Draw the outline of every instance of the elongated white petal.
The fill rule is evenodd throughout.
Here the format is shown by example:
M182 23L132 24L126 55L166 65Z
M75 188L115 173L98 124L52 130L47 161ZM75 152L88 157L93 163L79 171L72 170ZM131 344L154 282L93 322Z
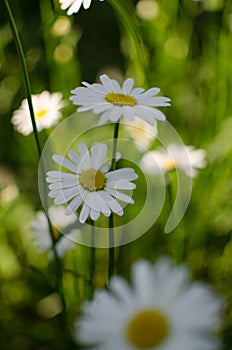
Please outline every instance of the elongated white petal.
M66 213L67 215L71 215L71 214L75 213L82 203L83 201L82 196L78 196L74 198L67 207L66 209Z
M89 215L90 211L90 209L86 203L84 203L84 204L81 211L79 218L80 222L83 223L86 221Z
M53 155L52 158L54 161L63 167L74 172L77 172L78 170L78 166L65 158L65 157L58 155Z
M108 188L106 188L105 191L117 199L127 203L133 204L134 202L134 200L129 196L125 194L115 190Z

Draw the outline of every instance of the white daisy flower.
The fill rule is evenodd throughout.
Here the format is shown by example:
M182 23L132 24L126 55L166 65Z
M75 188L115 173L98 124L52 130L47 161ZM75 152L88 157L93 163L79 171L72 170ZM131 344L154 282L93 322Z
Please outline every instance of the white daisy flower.
M152 126L143 120L137 117L134 117L134 121L127 124L125 124L125 128L128 132L135 142L135 146L141 151L148 149L152 142L156 137L158 132L157 133L157 129L156 125Z
M63 116L59 110L65 106L65 102L62 99L62 93L49 93L48 91L44 91L37 95L31 95L36 122L38 132L45 128L49 128L57 124L58 120ZM14 112L11 121L17 131L25 136L30 134L33 130L30 115L27 99L24 99L19 109Z
M89 8L92 0L59 0L60 6L61 4L61 9L64 10L68 9L67 11L67 15L71 15L78 12L82 4L85 10ZM104 0L100 0L98 1L102 1Z
M131 204L135 203L129 195L120 192L120 190L131 190L135 189L136 185L130 182L138 177L133 168L126 168L110 171L111 162L105 163L107 148L106 144L95 143L91 148L90 153L85 143L82 142L78 144L79 154L72 150L68 151L69 160L60 155L53 155L53 160L57 163L71 172L71 173L59 171L48 171L46 180L49 184L49 196L54 199L54 203L58 205L66 203L70 201L66 211L68 215L77 211L79 207L83 204L80 214L79 220L82 224L86 221L89 215L93 221L98 219L101 213L108 217L112 213L119 215L123 215L123 211L122 207L117 200Z
M48 211L49 217L51 221L53 234L56 241L56 248L58 256L63 257L66 252L75 249L76 245L73 241L78 230L71 229L71 225L75 223L76 219L76 215L70 216L65 215L65 207L59 207L51 206ZM32 222L31 227L35 242L37 248L41 251L52 250L52 240L50 235L48 223L46 215L43 211L38 211L36 215Z
M79 87L71 91L75 95L70 97L70 100L76 105L80 105L77 111L82 112L91 110L96 114L100 114L101 116L99 123L100 125L104 124L108 121L114 122L118 122L122 115L128 121L133 121L136 115L153 126L155 123L155 119L160 120L165 120L165 115L155 107L169 106L170 99L166 97L154 97L160 92L160 88L152 88L144 92L144 88L133 88L134 80L130 78L126 79L121 88L117 81L109 78L105 73L99 77L102 84L94 83L93 85L86 82L81 83L86 87Z
M202 149L197 149L193 146L186 146L174 144L170 144L166 149L160 148L154 151L149 152L144 155L141 161L141 165L142 169L146 172L154 175L159 174L165 173L176 168L182 170L187 176L191 177L195 177L197 174L197 169L206 167L206 161L205 159L206 155L206 151Z
M223 302L206 285L196 282L190 284L188 280L188 269L184 266L174 267L168 258L162 258L154 265L144 260L139 260L132 268L132 282L133 290L121 277L113 277L110 281L109 287L110 291L101 291L96 294L94 300L85 304L83 308L85 315L77 319L75 335L78 342L95 347L102 350L181 350L185 349L192 350L214 350L218 348L219 342L212 332L220 325Z

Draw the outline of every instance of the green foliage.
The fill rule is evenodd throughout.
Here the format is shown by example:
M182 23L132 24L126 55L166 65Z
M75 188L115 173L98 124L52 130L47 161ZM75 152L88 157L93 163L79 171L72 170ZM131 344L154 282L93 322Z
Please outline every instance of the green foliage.
M193 276L210 284L227 299L223 337L224 350L230 350L232 339L231 335L232 319L231 309L232 285L232 243L231 239L232 225L232 140L231 135L232 101L231 97L232 79L232 0L171 0L109 1L99 2L95 0L88 11L81 9L78 14L70 16L60 9L57 1L44 0L11 0L10 4L23 46L33 94L46 90L62 92L67 101L72 89L80 85L81 81L95 82L103 71L119 81L126 77L133 77L137 85L145 88L159 86L163 95L171 98L173 106L165 111L166 117L179 133L186 145L191 144L208 152L208 165L194 181L192 196L187 212L178 226L169 235L163 232L170 211L167 197L160 216L148 232L133 242L116 249L117 272L127 277L131 264L139 258L154 259L162 255L172 255L177 262L185 262L190 266ZM38 158L33 136L22 136L13 129L10 120L13 112L18 109L25 95L22 71L3 2L0 6L0 121L0 154L1 158L0 179L0 306L1 348L5 350L23 349L28 350L65 349L64 331L60 312L56 313L59 303L56 298L55 263L47 259L47 255L37 250L31 237L30 222L41 207L37 184ZM91 255L89 247L78 245L75 252L68 252L63 261L64 293L66 297L68 326L71 332L74 319L79 312L80 302L91 297L91 287L89 283L89 262ZM95 287L104 287L107 279L107 249L97 249L94 283ZM138 180L135 198L138 202L144 194L144 178ZM41 303L49 295L54 303L51 314L45 312ZM62 111L64 120L77 110L70 102ZM42 147L53 129L39 133ZM139 205L129 208L128 218L138 213ZM70 339L69 349L77 349ZM89 135L90 144L94 135ZM53 310L56 316L51 318Z

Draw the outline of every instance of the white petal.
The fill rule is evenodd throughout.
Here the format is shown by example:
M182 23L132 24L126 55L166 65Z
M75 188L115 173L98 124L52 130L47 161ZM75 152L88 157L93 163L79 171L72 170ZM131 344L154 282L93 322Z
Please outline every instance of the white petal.
M58 171L48 171L47 174L48 178L54 181L47 181L50 182L63 180L76 179L76 174L72 174Z
M117 122L120 118L122 114L122 107L119 107L118 106L114 107L111 111L110 116L109 120L110 118L110 121L115 122Z
M91 149L91 156L92 166L94 169L98 169L101 167L105 160L107 149L107 148L106 144L103 144L97 143L93 145Z
M153 293L154 293L154 287L152 277L152 273L153 273L151 264L144 260L139 260L133 265L132 270L132 277L133 285L142 303L150 303L155 296Z
M90 216L93 221L95 221L99 218L100 214L100 211L95 211L95 210L91 208L90 212Z
M100 76L100 79L102 83L106 90L106 91L111 92L113 91L113 85L110 78L105 74L104 74Z
M64 167L74 172L77 172L78 170L78 165L75 164L68 160L64 157L60 155L53 155L52 158L54 161L63 167Z
M77 186L69 189L66 189L62 191L60 191L60 194L55 198L54 203L57 204L61 204L65 203L71 199L72 198L81 193L79 192L81 191L79 186ZM49 195L50 197L50 192Z
M134 169L130 168L123 168L121 169L114 170L110 172L109 172L106 174L106 178L110 181L117 181L123 179L129 180L130 181L134 180L138 178L138 176L135 172Z
M90 211L90 209L84 202L84 204L81 211L79 218L79 221L82 223L84 223L87 219L89 215Z
M122 89L122 93L126 95L129 95L131 92L132 88L134 84L134 80L130 78L128 78L128 80L127 78L123 84Z
M143 99L155 96L156 95L160 92L160 89L155 87L156 88L151 88L149 89L145 92L141 94L140 93L139 99Z
M134 204L134 200L129 196L125 194L114 190L106 187L105 190L108 193L117 199L122 201L126 203L133 204Z
M133 183L132 183L125 179L120 179L116 181L112 181L108 180L107 183L107 187L114 188L112 189L117 189L132 190L136 188L136 185Z
M90 169L92 166L91 157L87 147L84 142L82 142L78 144L78 149L80 153L81 159L78 170L78 173L80 173L85 170Z
M79 164L81 159L79 155L74 151L73 150L69 150L68 153L68 155L71 161L72 161L76 164L78 165Z
M70 202L71 203L67 206L66 210L66 214L68 215L72 215L71 214L75 213L80 206L83 201L83 199L81 195L76 197Z
M100 211L99 197L98 196L96 192L90 192L86 194L85 202L88 206L90 208L96 211Z
M83 5L84 9L88 9L90 7L91 1L92 0L83 0Z
M65 182L54 182L52 183L48 186L50 190L59 190L63 188L73 187L73 186L77 185L77 179L73 179Z
M110 195L107 192L103 191L99 191L98 194L101 198L109 207L112 211L113 212L120 216L123 215L123 210L122 208L116 200Z

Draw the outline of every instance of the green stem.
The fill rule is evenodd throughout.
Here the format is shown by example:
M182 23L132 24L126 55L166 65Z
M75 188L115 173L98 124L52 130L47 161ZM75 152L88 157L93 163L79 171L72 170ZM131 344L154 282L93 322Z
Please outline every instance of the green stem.
M116 271L115 266L115 255L114 238L114 218L113 214L111 214L109 220L109 255L108 272L108 281L110 280L111 276L115 274Z
M95 266L96 253L95 248L95 237L94 222L95 221L91 220L91 238L90 263L90 283L91 293L91 297L93 296L94 288L94 284Z
M114 228L114 215L113 212L110 216L109 221L109 254L108 273L108 282L110 278L110 277L116 273L115 262L115 255ZM115 122L113 141L112 160L111 171L116 170L116 158L117 150L118 138L120 122L119 120L116 124Z
M44 189L46 192L44 165L41 156L42 153L41 150L38 133L32 101L31 94L31 87L24 53L20 38L18 32L12 13L11 9L9 5L8 0L4 0L7 14L12 32L20 61L21 63L23 73L25 88L28 104L33 130L38 156L41 160L40 159L41 164L41 168L43 176L44 185ZM47 197L45 192L45 214L47 218L49 228L49 232L52 240L52 247L56 264L57 270L57 287L60 293L61 298L63 306L63 323L67 323L64 322L66 311L65 299L64 297L62 280L63 278L62 273L62 269L58 255L56 249L55 242L55 238L54 238L52 225L48 215L48 210Z
M26 64L25 57L22 46L17 29L11 10L7 0L4 0L10 25L12 30L13 35L18 53L22 68L23 72L25 87L27 98L30 114L36 146L39 158L41 157L41 149L39 139L35 118L31 95L31 89L28 72ZM50 220L47 214L46 215L48 222L49 230L53 244L54 249L53 250L56 262L58 267L60 265L58 256L55 247L55 242L52 225ZM45 208L46 214L48 211L48 207L46 198L47 198L45 193ZM44 166L41 158L41 167L43 175L43 179L45 178L44 173ZM46 186L44 184L44 190L46 190Z
M9 21L13 35L21 64L23 72L25 87L27 98L30 114L33 130L34 135L37 149L39 158L40 158L41 154L41 149L39 141L38 133L36 125L35 117L32 103L31 94L31 90L28 72L26 64L25 57L22 46L19 36L17 28L8 2L8 0L4 0L6 8Z
M112 6L115 10L118 15L118 17L121 21L125 28L130 39L134 56L135 67L136 67L139 80L139 84L146 85L147 79L146 69L144 69L144 63L146 62L141 37L138 32L135 24L132 18L132 15L130 15L129 11L126 10L118 0L108 0L108 1Z
M111 170L115 170L116 168L116 160L117 148L118 138L120 122L119 120L117 123L115 123L113 139L113 143L112 158Z
M170 240L171 246L172 244L171 248L175 261L179 263L183 260L184 252L184 235L179 223L179 227L176 229L171 233L170 233L172 236ZM170 172L172 173L166 174L166 181L167 185L166 186L168 201L168 207L169 214L172 210L174 205L174 198L173 194L174 190L173 181L174 181L173 177L174 173ZM175 213L172 214L175 215Z

